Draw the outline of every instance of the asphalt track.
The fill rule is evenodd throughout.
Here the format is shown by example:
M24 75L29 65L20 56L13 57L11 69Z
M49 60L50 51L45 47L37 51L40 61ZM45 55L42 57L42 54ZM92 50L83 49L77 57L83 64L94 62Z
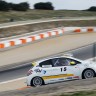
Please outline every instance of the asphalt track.
M41 53L39 55L41 55L42 51L45 51L50 53L54 52L53 54L55 53L64 52L64 50L70 50L75 48L79 48L80 49L77 49L73 51L72 52L74 56L78 58L82 59L86 60L84 59L92 58L94 54L92 53L94 53L93 49L93 45L90 45L85 48L84 46L82 50L79 47L79 46L92 43L95 42L96 34L96 33L90 33L86 34L72 35L64 36L60 36L56 38L52 38L44 41L41 41L44 43L38 42L40 45L47 44L48 44L47 46L49 47L47 48L45 45L46 49L46 50L41 48L41 50L40 48L41 52L39 50L37 51ZM10 80L21 77L25 77L27 72L29 69L31 65L31 63L27 63L27 66L25 66L18 68L9 70L4 72L0 72L0 82ZM22 51L22 48L24 48L23 50L24 52L24 49L32 48L32 44L29 44L29 45L15 49L14 49L15 51L19 49L21 49L18 51ZM18 83L17 83L16 82L18 81L14 82L15 83L18 84L19 87L19 89L22 84L20 83L24 83L24 81L22 82L22 81ZM10 88L10 86L13 84L11 83L8 85L6 86ZM50 45L51 44L51 42L54 47L52 47L48 46L49 45ZM48 55L45 56L47 56L49 55L46 53L44 53ZM63 42L67 42L66 44ZM58 44L60 45L58 48ZM42 47L40 46L38 45L38 47ZM3 52L0 54L4 54ZM18 56L21 56L18 54L17 52ZM30 51L29 49L27 52ZM37 46L33 47L36 48L36 47ZM50 51L47 50L51 49L50 50ZM5 54L7 52L6 50ZM1 87L2 85L2 84L0 85ZM4 87L6 85L5 83ZM14 50L9 50L12 51ZM29 53L28 55L30 56ZM71 36L71 40L70 38ZM86 37L86 41L85 39ZM22 55L24 55L23 53ZM88 38L89 37L91 38ZM56 48L58 49L55 49ZM11 89L12 91L12 88Z
M2 82L14 79L22 77L25 77L27 72L31 67L31 63L26 63L28 64L24 64L24 66L17 68L16 68L2 72L0 72L0 82ZM93 49L94 47L93 46L95 45L92 44L84 47L83 47L70 51L70 54L71 52L74 56L74 57L85 60L93 57L94 53L93 55L94 51Z
M1 65L3 62L7 62L8 63L7 60L9 60L10 63L10 59L11 61L13 60L13 61L16 61L17 59L20 59L21 60L21 58L26 59L27 58L27 56L29 57L30 56L31 59L32 55L34 55L35 53L33 54L34 50L36 51L38 51L39 53L36 53L36 54L38 54L38 58L41 53L43 55L44 54L44 56L48 56L49 55L49 53L55 52L56 53L58 51L58 54L59 52L65 52L63 51L64 49L63 48L65 48L64 46L66 46L66 51L67 49L72 49L73 47L75 48L74 46L76 45L77 46L78 44L77 43L78 43L78 41L80 41L82 37L83 38L84 35L86 36L87 35L91 36L91 35L95 35L96 33L95 34L94 33L92 34L92 33L88 33L88 34L79 34L79 35L68 35L68 36L61 36L56 38L52 38L44 41L45 41L39 42L35 44L30 44L27 46L22 47L8 51L7 51L3 53L2 51L0 55L1 60L0 61ZM24 64L25 66L23 66L19 68L16 68L16 69L11 69L11 70L8 70L4 72L0 72L0 82L2 82L2 81L4 82L4 81L7 81L7 80L12 80L12 79L20 78L20 77L23 77L26 76L27 71L29 70L30 67L31 67L31 62L26 64ZM75 51L72 51L73 54L74 54L74 56L81 59L88 59L88 58L91 58L94 54L93 54L93 45L89 45L88 47L85 48L85 47L82 48L81 49L79 48L79 49L77 49ZM67 48L68 45L68 42L70 44L71 43L72 44L72 42L74 42L74 40L72 41L72 39L77 39L78 38L78 40L75 41L75 44L73 44L74 46L72 46L72 48L70 48L70 45L69 48ZM67 42L67 44L64 44L64 46L62 45L64 41ZM37 44L38 44L38 46L41 52L39 52L38 48L37 48ZM18 54L18 51L20 51L19 53L22 52L22 54ZM25 52L24 54L24 52L25 50L28 50L28 51ZM49 48L47 47L48 45L51 45L51 46L49 46ZM29 54L27 54L27 56L26 55L25 53L29 53ZM34 49L31 49L32 47L34 47ZM45 49L42 50L42 48L44 48L45 47ZM55 49L56 46L58 49ZM37 56L33 56L37 58ZM79 42L79 45L82 46L80 45L80 42ZM71 36L71 39L70 39L70 36ZM67 41L66 41L66 38L67 38ZM46 43L46 46L44 45ZM54 46L54 47L51 47L51 46ZM82 36L80 37L80 35ZM42 42L44 43L42 44ZM28 50L28 48L30 49ZM35 50L37 48L37 50ZM61 51L61 49L63 50ZM26 56L25 58L24 56ZM22 63L21 65L23 65ZM72 37L74 37L72 38ZM88 37L86 39L87 39ZM52 42L50 43L50 42ZM57 42L59 42L57 43ZM60 44L60 43L62 43ZM33 46L33 45L35 45ZM44 46L42 47L42 46ZM51 50L49 51L49 50ZM5 55L4 54L5 53ZM52 55L50 54L50 55ZM34 60L34 58L33 59ZM8 59L6 60L6 59ZM2 60L4 60L2 61ZM96 37L95 37L96 38ZM69 39L68 38L69 38ZM93 38L94 39L94 38ZM69 39L70 39L70 40ZM77 42L76 42L77 41ZM55 43L56 43L56 44ZM41 44L42 44L42 45ZM40 45L41 45L41 46ZM60 46L59 45L60 45ZM40 46L40 47L39 46ZM59 47L58 47L59 46ZM41 47L41 48L40 47ZM31 50L30 50L31 49ZM46 49L46 50L45 49ZM55 49L55 50L54 50ZM33 51L32 51L33 50ZM59 51L60 50L60 51ZM46 51L47 51L47 52ZM30 52L30 53L29 53ZM45 53L46 52L46 53ZM30 54L31 53L31 54ZM24 55L25 54L25 55ZM23 57L22 56L23 56ZM4 57L5 57L5 58ZM4 58L4 59L3 59ZM11 60L12 59L12 60Z
M96 90L96 78L91 78L93 79L79 80L71 81L63 82L52 84L47 85L43 86L42 86L35 88L31 87L33 88L29 88L25 89L27 88L23 88L16 90L12 91L0 92L0 96L58 96L62 94L64 94L70 92L83 91Z
M17 91L13 92L9 93L11 92L0 93L0 96L14 96L12 95L17 96L17 95L20 96L29 96L29 95L31 96L33 94L38 94L36 95L44 93L47 94L45 93L50 93L54 91L57 91L58 89L58 85L60 90L60 88L64 88L64 86L67 87L66 84L68 85L72 85L72 83L74 88L74 84L78 84L77 85L77 87L79 83L79 86L82 85L83 82L83 86L84 84L85 86L89 84L88 88L92 83L92 85L96 85L93 83L96 83L95 81L96 81L95 79L91 79L93 80L87 80L87 84L85 80L84 83L82 80L81 82L75 81L76 82L74 83L74 81L70 82L71 83L63 83L55 84L52 88L52 85L41 87L43 88L39 88L27 90L25 92L25 90L21 92L20 90L19 92ZM27 66L25 66L18 68L10 70L8 70L4 72L0 72L0 82L9 80L21 77L26 76L26 72L28 71L31 66L31 63L27 63ZM90 58L94 56L93 45L89 45L89 46L85 48L84 46L82 50L80 49L77 50L77 49L71 52L73 53L75 57L82 59L85 59L83 60ZM90 40L86 43L89 44L90 44L90 41ZM96 41L94 40L93 40L94 43ZM91 87L89 89L93 87L91 85ZM70 47L68 50L71 49ZM78 43L82 44L80 42ZM66 88L65 91L66 93ZM95 33L94 35L96 35ZM80 39L78 40L80 41ZM92 44L92 40L91 42ZM76 48L75 46L74 48ZM46 94L45 96L47 96ZM76 38L75 39L76 41ZM84 38L83 39L84 41ZM88 38L87 39L88 41ZM72 91L72 88L71 89ZM64 93L64 90L63 91Z
M96 88L96 78L92 79L86 80L80 80L80 81L78 80L74 81L64 82L53 84L51 84L37 88L29 88L25 87L16 89L13 91L4 92L0 92L0 96L30 96L37 95L42 96L42 93L45 96L49 96L50 94L50 96L55 94L56 95L62 93L69 92L80 91L87 90L91 90ZM0 73L0 78L4 83L4 81L16 78L19 78L23 76L27 76L25 75L27 70L28 70L30 66L25 66L21 68L18 68L10 70ZM91 44L87 46L85 46L71 51L69 52L73 53L74 56L80 59L84 59L83 60L90 58L93 58L94 49L93 51L94 48L95 50L94 45L95 44ZM18 86L19 86L23 85L21 84L24 83L25 79L23 82L23 80L19 82ZM6 86L9 87L9 89L13 83L14 86L14 83L10 82L12 83L9 83L9 85ZM4 87L5 86L1 84L0 86ZM4 84L6 85L6 83ZM18 83L18 80L17 81ZM22 85L19 85L20 84ZM11 89L12 91L12 88Z
M0 52L0 66L2 66L6 65L19 63L23 61L24 62L32 61L32 60L47 56L50 56L54 54L70 50L81 47L82 46L90 44L96 42L96 34L95 32L93 33L85 33L79 34L81 33L70 35L66 35L58 36L54 38L50 38L48 39L42 40L42 42L37 41L33 43L28 44L17 48L13 48L13 49L2 52Z

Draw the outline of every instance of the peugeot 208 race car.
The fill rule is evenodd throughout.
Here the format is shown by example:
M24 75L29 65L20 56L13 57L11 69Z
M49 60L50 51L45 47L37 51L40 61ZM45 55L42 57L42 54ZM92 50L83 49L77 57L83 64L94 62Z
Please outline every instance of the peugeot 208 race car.
M35 62L32 63L32 68L28 71L27 76L27 85L30 86L40 86L44 84L59 82L68 80L77 79L83 79L92 78L96 76L96 65L95 63L91 63L87 61L83 61L69 56L58 56L60 57L55 57L39 60Z

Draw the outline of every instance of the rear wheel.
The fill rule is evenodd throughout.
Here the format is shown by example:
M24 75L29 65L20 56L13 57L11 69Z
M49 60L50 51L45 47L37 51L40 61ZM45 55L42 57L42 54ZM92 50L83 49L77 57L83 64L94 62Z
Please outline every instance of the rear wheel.
M41 77L34 77L31 82L31 86L34 86L35 87L43 85L43 81Z
M86 69L83 73L82 78L83 76L83 79L91 78L95 77L95 72L91 69Z

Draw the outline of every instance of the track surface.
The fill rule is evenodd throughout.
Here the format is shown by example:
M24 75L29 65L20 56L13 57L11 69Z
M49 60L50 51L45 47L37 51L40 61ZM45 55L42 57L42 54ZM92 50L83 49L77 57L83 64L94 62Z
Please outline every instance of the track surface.
M13 69L3 72L0 73L0 82L2 82L14 79L26 76L27 71L31 68L31 63L28 63L28 65L18 68ZM78 57L77 58L85 60L85 59L92 58L93 54L93 44L91 45L87 45L89 46L83 47L69 52L73 53L74 57ZM24 63L24 65L25 65L25 64Z
M81 91L88 90L86 91L91 90L96 90L96 78L93 79L79 80L72 81L64 82L53 84L51 84L35 88L21 89L13 91L3 92L0 93L0 96L36 96L34 95L39 96L60 96L57 94L61 94L60 95L65 93L68 92Z
M32 61L32 60L47 56L62 52L70 50L81 47L82 46L93 43L93 41L94 43L96 38L96 34L95 32L93 33L86 33L80 34L66 35L60 36L53 38L42 40L43 41L28 44L22 47L20 47L10 50L2 52L0 52L0 66L8 65L11 64L15 64L19 62L25 61L25 62L29 60Z
M35 57L32 59L37 58L39 58L42 54L42 57L54 54L61 52L62 52L76 48L79 48L81 46L87 44L85 45L95 42L96 37L96 33L86 33L88 34L84 34L70 35L62 36L58 37L45 40L41 42L33 43L35 44L30 44L26 46L14 49L9 51L5 51L4 53L2 52L0 53L1 61L2 61L1 64L5 62L9 63L10 62L6 62L12 60L15 62L17 60L22 60L22 61L27 59L28 60L30 58ZM0 73L0 82L10 80L17 78L22 77L24 76L25 78L27 70L29 70L31 63L30 64L26 64L28 65L20 68L14 69ZM83 59L87 59L92 57L93 55L93 50L92 52L93 47L90 45L89 47L83 48L82 50L78 49L80 50L76 50L71 52L75 55L73 56ZM0 86L4 88L3 91L7 88L4 87L8 87L8 89L13 88L14 88L13 85L18 87L15 88L20 88L20 86L24 85L24 80L20 80L22 81L17 81L13 82L3 85L1 84ZM0 89L1 91L1 87ZM23 54L20 54L21 53ZM3 58L5 59L2 59Z

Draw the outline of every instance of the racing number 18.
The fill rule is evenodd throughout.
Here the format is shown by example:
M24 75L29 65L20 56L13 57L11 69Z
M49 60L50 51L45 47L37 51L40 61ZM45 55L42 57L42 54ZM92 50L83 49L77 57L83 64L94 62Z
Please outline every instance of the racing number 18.
M60 68L62 73L63 70L64 71L68 70L67 69L65 66L64 68Z

